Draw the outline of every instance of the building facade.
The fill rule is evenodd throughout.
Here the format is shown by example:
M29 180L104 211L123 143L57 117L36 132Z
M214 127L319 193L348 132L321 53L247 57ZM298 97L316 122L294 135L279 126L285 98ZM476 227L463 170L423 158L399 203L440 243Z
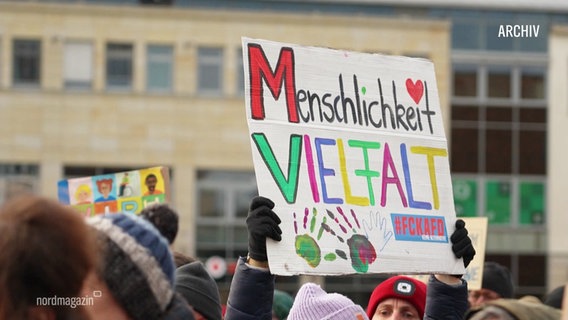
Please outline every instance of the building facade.
M105 4L83 1L75 3L2 1L0 5L0 137L0 164L2 201L20 192L29 191L56 198L58 180L162 165L171 168L173 205L181 214L180 232L175 244L176 249L206 261L212 257L221 257L229 270L218 278L223 297L227 293L233 262L247 251L246 217L250 199L257 194L245 113L241 37L258 38L304 45L328 47L347 50L429 58L435 63L440 100L449 130L450 76L450 23L444 19L383 17L375 15L253 10L168 6L152 6L118 1ZM345 280L349 283L343 291L364 303L376 282L350 277L327 285L332 288ZM297 276L279 281L280 288L294 292L298 286Z
M561 285L568 281L568 248L566 244L567 236L564 227L568 222L568 216L564 213L568 207L568 199L565 195L568 173L565 160L568 155L565 148L566 128L568 124L568 94L566 89L568 85L568 25L557 25L552 29L549 46L550 58L548 70L549 80L548 94L549 98L549 120L547 133L548 137L548 155L547 159L548 175L547 211L551 213L548 225L548 283L553 287Z
M558 1L540 1L538 7L528 1L478 1L472 4L449 0L347 1L190 0L158 1L163 5L149 5L137 0L89 1L0 1L0 201L27 190L55 198L57 180L159 165L171 167L173 204L182 215L176 249L205 260L220 256L228 269L218 280L222 294L226 294L234 260L246 253L247 239L245 220L249 199L257 193L245 118L241 36L307 45L366 52L429 58L434 62L449 144L456 210L459 216L488 216L489 228L486 258L507 265L513 272L517 295L543 295L549 290L568 281L568 255L564 212L568 206L564 193L567 175L564 168L567 104L568 6ZM326 277L326 288L345 293L364 306L378 279L369 276ZM298 287L298 278L278 278L277 287L293 292Z

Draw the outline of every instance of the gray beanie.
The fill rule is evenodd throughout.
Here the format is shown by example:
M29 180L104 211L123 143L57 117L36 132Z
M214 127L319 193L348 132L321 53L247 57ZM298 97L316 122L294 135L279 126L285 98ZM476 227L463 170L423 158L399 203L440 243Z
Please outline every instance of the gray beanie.
M174 296L173 288L175 267L166 241L150 223L132 214L117 213L93 217L87 220L88 224L97 230L104 249L102 276L112 294L133 320L163 319L167 309Z
M493 291L500 295L503 298L513 298L514 291L512 277L510 271L504 266L492 261L489 261L484 264L482 287L484 289L488 289Z
M216 282L208 273L203 265L201 261L195 261L181 266L176 269L175 276L176 279L175 290L185 298L189 305L204 316L209 320L221 320L222 316L219 291Z

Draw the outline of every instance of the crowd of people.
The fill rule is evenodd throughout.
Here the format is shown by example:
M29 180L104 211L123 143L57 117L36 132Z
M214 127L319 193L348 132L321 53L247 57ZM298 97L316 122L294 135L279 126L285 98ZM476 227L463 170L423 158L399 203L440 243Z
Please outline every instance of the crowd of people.
M205 319L210 320L259 319L294 320L353 319L393 320L434 319L508 320L561 319L564 286L557 287L542 300L532 296L516 298L511 272L501 264L489 261L484 266L482 289L470 291L462 275L433 274L426 283L411 277L396 274L377 284L365 306L358 305L340 292L328 292L318 284L306 282L294 294L275 289L275 276L270 272L266 246L266 238L281 241L280 220L270 199L259 196L252 198L246 223L249 236L248 255L238 259L225 308L216 283L201 261L174 250L172 245L177 235L179 214L168 204L156 204L144 209L140 214L115 213L86 218L53 200L27 195L7 202L0 210L0 319L79 319L149 319ZM476 253L463 220L458 219L450 239L453 253L467 267Z

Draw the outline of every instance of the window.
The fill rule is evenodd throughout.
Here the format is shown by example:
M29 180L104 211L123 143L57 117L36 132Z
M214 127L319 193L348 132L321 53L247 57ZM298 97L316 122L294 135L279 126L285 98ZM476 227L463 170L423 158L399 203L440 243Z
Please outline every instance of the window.
M108 43L106 50L106 83L107 89L125 90L129 90L132 88L133 68L133 48L132 44L116 43Z
M487 88L488 96L492 98L511 98L511 73L510 68L501 66L491 66L488 71Z
M452 95L462 97L475 97L477 94L477 70L476 66L470 65L459 65L454 68L453 79L453 87L454 91Z
M204 259L216 255L226 258L235 259L241 255L246 255L248 236L245 221L248 214L248 209L250 201L257 193L256 180L253 172L204 171L199 171L198 175L197 188L197 232L196 236L197 246L197 257Z
M500 64L482 64L463 63L454 65L454 73L451 124L451 164L454 187L454 201L457 214L461 216L488 216L490 225L501 226L543 228L546 216L544 206L546 174L546 137L547 113L545 96L546 84L544 65ZM478 84L483 90L471 90L474 83Z
M147 48L147 78L146 84L148 92L171 92L172 88L173 70L173 47L166 45L149 45Z
M36 195L39 183L39 166L31 164L22 164L7 163L3 164L0 164L0 204L16 196L29 193Z
M213 95L222 93L222 82L223 60L223 52L222 48L206 47L198 48L198 91L200 94Z
M91 43L87 42L66 42L64 46L64 84L66 89L89 89L92 87L93 73L93 47Z
M545 85L544 81L545 77L545 71L543 68L531 67L524 67L521 71L521 99L545 99Z
M39 86L40 82L41 66L41 45L39 40L31 40L15 39L13 43L13 85L24 85Z

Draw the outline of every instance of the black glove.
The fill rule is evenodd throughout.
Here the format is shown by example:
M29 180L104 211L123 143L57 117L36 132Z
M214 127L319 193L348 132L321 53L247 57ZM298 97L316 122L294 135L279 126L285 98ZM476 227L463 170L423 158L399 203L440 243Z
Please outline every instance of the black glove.
M248 249L249 257L259 261L267 261L266 237L280 242L282 232L279 226L278 226L281 222L280 218L271 210L274 208L274 204L270 199L259 196L252 199L247 219L246 220L248 232L248 236L249 244Z
M457 258L463 258L464 267L466 268L475 256L476 252L468 235L468 231L465 227L465 223L462 219L458 219L455 224L456 229L450 238L452 245L452 250L454 254Z

